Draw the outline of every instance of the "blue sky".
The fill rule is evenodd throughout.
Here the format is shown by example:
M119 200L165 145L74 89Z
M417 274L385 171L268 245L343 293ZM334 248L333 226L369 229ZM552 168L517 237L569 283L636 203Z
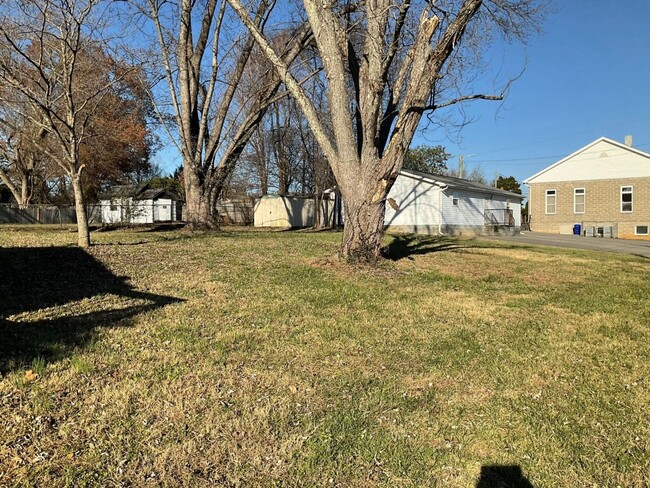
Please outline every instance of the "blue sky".
M548 18L541 35L530 40L527 45L504 45L501 54L497 55L498 70L513 74L519 73L526 57L528 69L512 86L505 102L474 101L464 105L465 112L473 121L462 129L459 134L448 136L444 130L431 128L418 131L412 145L441 144L453 155L450 166L456 165L458 155L463 153L468 171L479 164L487 177L492 179L496 173L514 177L520 181L603 135L622 142L627 133L634 136L634 147L650 152L650 27L650 0L556 0L556 12ZM171 146L159 152L155 159L166 171L172 171L181 160Z
M456 166L458 154L464 154L466 169L479 164L490 179L497 173L522 180L601 136L605 136L622 142L625 135L631 134L638 149L650 151L650 30L650 0L605 1L601 0L556 0L556 13L547 19L543 34L530 40L525 50L520 46L505 46L504 69L515 74L522 68L523 51L528 61L526 72L511 87L505 103L478 101L465 104L465 111L475 121L461 129L460 140L449 140L441 129L420 131L412 144L442 144L453 156L449 166Z

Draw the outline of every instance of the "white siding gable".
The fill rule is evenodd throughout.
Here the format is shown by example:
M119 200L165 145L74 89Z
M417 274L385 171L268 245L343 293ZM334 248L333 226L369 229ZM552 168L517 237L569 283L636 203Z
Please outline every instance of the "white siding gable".
M430 182L401 173L396 180L388 195L387 200L393 199L397 206L397 211L388 202L386 205L385 224L395 226L423 226L438 225L440 221L439 199L440 187Z
M650 177L650 155L606 138L600 138L564 159L525 180L524 183L540 183L595 180L618 178L627 178Z

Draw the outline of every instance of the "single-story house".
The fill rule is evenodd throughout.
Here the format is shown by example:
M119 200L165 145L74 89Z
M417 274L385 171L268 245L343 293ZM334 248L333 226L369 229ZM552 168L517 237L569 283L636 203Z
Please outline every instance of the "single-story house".
M496 232L518 233L521 225L521 202L524 197L518 194L462 179L447 176L428 174L410 170L402 170L387 197L385 224L388 231L421 234L477 235ZM313 198L287 197L269 195L259 200L255 209L255 226L304 227L313 225L315 211ZM322 210L323 222L333 222L345 214L340 209L340 203L332 190L324 193Z
M529 209L531 230L535 231L564 234L579 233L586 236L615 237L635 239L650 239L650 154L633 148L631 136L627 136L624 144L603 136L523 181L529 188Z
M121 223L140 224L161 222L181 221L181 204L178 197L171 191L164 189L153 189L146 185L138 187L131 185L113 186L103 194L100 201L102 223L108 224Z
M465 235L477 235L496 232L511 233L518 233L521 226L521 203L524 197L519 194L499 189L479 183L449 176L429 174L406 169L401 171L387 197L385 224L388 231L428 234Z

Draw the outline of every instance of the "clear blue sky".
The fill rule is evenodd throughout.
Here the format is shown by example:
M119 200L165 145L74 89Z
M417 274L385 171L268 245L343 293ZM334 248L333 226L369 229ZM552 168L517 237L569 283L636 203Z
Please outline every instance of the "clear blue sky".
M523 66L524 53L528 64L523 76L513 84L505 102L476 101L465 104L465 111L474 121L462 129L458 135L448 136L444 131L431 129L418 132L412 145L441 144L454 156L449 166L455 166L459 153L464 155L467 170L479 164L490 179L496 173L522 180L601 136L621 141L627 133L633 135L635 147L650 152L650 0L556 0L556 12L548 18L541 35L530 40L524 49L519 45L505 45L502 55L496 56L501 71L517 75ZM166 171L171 171L181 162L177 152L171 146L159 152L155 159Z
M475 120L460 131L460 140L450 140L440 129L420 132L412 144L442 144L454 157L449 166L456 166L459 153L464 155L466 168L480 164L487 177L494 178L495 172L522 180L601 136L623 141L625 135L630 134L634 136L634 147L650 152L650 0L607 1L603 0L556 0L556 13L549 17L540 36L530 40L524 50L529 64L522 77L511 86L509 95L504 103L483 101L471 102L465 106L466 113ZM522 67L522 46L506 46L503 65L508 72L516 74Z

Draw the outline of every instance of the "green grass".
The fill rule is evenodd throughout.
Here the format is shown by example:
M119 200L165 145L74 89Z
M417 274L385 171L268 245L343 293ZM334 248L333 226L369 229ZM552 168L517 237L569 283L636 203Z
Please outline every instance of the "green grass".
M402 258L374 268L341 266L334 258L341 235L336 233L230 231L209 233L118 231L92 234L95 245L87 253L74 248L76 234L61 228L14 227L0 231L0 434L0 486L476 486L483 466L518 466L534 487L577 486L649 486L650 478L650 261L630 256L439 238L386 238L393 255Z

